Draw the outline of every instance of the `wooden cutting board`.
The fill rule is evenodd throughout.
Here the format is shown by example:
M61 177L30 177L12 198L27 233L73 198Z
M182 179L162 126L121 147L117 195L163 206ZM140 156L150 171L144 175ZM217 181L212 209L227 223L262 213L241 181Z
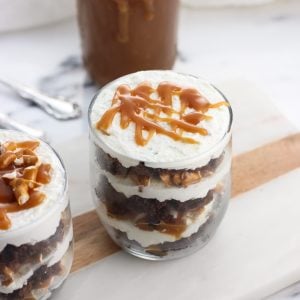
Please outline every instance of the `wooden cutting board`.
M300 250L300 236L296 228L300 228L300 219L294 211L300 212L300 198L294 189L300 182L300 157L300 134L288 122L261 91L251 83L239 80L221 83L217 85L231 101L235 117L233 135L234 154L232 175L233 179L233 199L228 213L215 238L201 251L185 259L157 264L130 257L122 252L109 238L92 207L88 178L88 144L87 137L82 137L57 147L65 161L70 180L70 191L73 215L75 239L75 256L72 272L76 271L67 282L64 289L58 294L58 299L80 299L88 295L93 300L99 290L104 299L130 299L157 299L163 295L169 299L183 299L187 296L191 299L233 299L262 297L272 293L300 278L300 263L295 256ZM121 277L122 293L113 290L116 271ZM159 286L160 295L156 290L147 290L147 281ZM97 285L98 275L105 287ZM276 272L278 266L282 267L280 273ZM132 284L138 287L132 292ZM178 274L177 270L183 270L182 274ZM130 266L130 272L125 271ZM76 288L81 284L81 289ZM247 224L242 223L247 220Z

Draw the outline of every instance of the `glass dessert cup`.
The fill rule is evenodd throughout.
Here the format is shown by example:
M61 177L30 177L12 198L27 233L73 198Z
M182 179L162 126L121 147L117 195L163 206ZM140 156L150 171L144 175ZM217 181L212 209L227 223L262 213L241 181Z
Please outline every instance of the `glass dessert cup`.
M96 209L102 223L113 240L126 251L138 257L151 260L165 260L183 257L196 251L202 247L213 237L225 214L230 197L231 181L231 135L232 111L225 97L212 86L200 79L190 76L168 71L146 71L125 76L109 84L99 91L91 104L89 112L90 136L90 154L91 188ZM115 95L109 90L113 90L121 84L128 84L131 88L146 80L155 86L161 82L171 81L177 84L181 83L185 77L184 85L194 87L203 86L203 90L224 105L220 113L214 113L209 110L207 114L213 115L216 121L207 121L214 122L219 126L207 128L220 130L216 139L211 138L209 146L203 151L197 145L194 153L190 153L190 157L178 160L166 157L174 155L170 152L163 156L164 148L172 149L174 145L183 151L195 146L183 146L178 142L170 142L170 139L160 137L156 134L144 149L137 147L134 155L130 154L132 140L127 141L127 136L121 128L118 138L126 141L123 146L117 145L114 150L109 138L114 134L113 130L105 137L100 134L95 122L99 116L97 110L102 108L106 105L105 98ZM150 151L155 155L152 161L139 158ZM111 127L115 129L120 121L118 117ZM128 157L123 154L127 148ZM201 152L197 155L197 148ZM155 138L159 141L156 145ZM204 136L203 143L206 141Z
M81 36L83 56L84 64L93 80L102 85L107 83L114 79L127 74L141 70L158 69L172 69L176 58L177 44L177 28L179 4L179 0L100 0L77 0L78 14L78 20Z
M73 259L73 234L72 221L67 190L67 182L65 170L59 158L52 148L44 142L33 139L40 144L34 151L20 145L34 140L30 137L21 133L5 130L0 130L0 142L1 146L0 163L0 214L0 299L6 300L11 299L46 299L50 297L53 291L59 287L67 277L70 271ZM10 191L4 186L9 187L16 173L18 180L28 184L27 189L30 197L25 204L8 202L4 191ZM5 168L1 165L2 159L6 152L9 143L19 145L11 152L16 153L24 152L23 158L15 161ZM36 166L27 161L26 152L38 158L37 176L29 180L26 176L28 170L34 170ZM33 204L34 195L43 194L42 201L37 204ZM50 165L52 169L43 169L40 164L46 163ZM49 175L47 184L42 178ZM14 196L19 200L18 194L13 190ZM10 211L10 207L16 207L15 211ZM32 191L32 184L38 186ZM7 211L3 211L3 207L7 207Z

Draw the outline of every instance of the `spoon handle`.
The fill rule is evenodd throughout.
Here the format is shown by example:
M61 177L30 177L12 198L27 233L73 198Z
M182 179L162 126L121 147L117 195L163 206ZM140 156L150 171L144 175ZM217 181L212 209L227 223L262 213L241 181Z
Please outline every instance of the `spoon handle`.
M28 134L33 137L45 140L46 139L45 134L44 132L30 127L15 121L7 116L3 114L0 113L0 127L7 129L10 129L20 131Z
M75 103L69 102L63 99L51 97L44 94L32 88L13 82L0 78L0 83L8 87L14 91L22 98L31 101L39 106L50 115L60 120L64 120L73 119L77 118L81 116L81 111L79 105Z

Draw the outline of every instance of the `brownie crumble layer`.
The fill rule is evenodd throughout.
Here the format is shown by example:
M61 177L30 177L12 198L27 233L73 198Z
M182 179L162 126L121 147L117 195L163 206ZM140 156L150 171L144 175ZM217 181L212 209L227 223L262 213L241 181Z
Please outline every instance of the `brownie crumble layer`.
M221 219L216 217L220 214L222 217L226 210L228 203L221 201L221 195L219 195L214 205L214 208L209 217L206 223L199 227L198 231L197 231L188 237L180 239L174 242L164 242L143 247L140 243L134 240L129 239L126 233L116 229L114 229L115 234L115 238L118 242L120 244L132 250L137 251L148 253L154 256L163 257L170 255L171 256L178 251L187 250L193 252L193 248L197 243L204 244L208 242L211 237L221 221Z
M96 157L100 167L104 170L116 176L121 176L125 178L130 177L135 184L142 186L146 186L150 185L152 180L157 180L163 182L165 186L169 186L186 187L192 184L199 182L204 178L212 175L214 172L222 162L224 157L224 152L217 158L211 159L208 164L202 167L193 169L194 170L188 169L170 169L154 168L148 167L141 161L137 166L133 166L128 168L124 167L119 161L118 159L112 157L106 153L100 148L95 145L97 150Z
M187 220L192 220L198 217L202 212L205 206L213 200L214 191L210 191L205 198L189 200L184 202L180 202L175 200L170 200L162 202L155 199L145 199L138 196L134 196L127 198L121 193L117 192L113 188L105 178L102 179L102 184L98 186L96 192L97 198L105 204L108 216L114 219L131 221L137 227L143 230L154 231L154 230L178 236L187 229Z
M29 244L25 244L21 246L17 247L13 245L7 245L4 250L0 254L0 274L1 284L5 286L10 285L13 281L14 274L18 272L20 268L25 265L33 265L37 264L41 261L43 257L49 256L56 248L59 243L62 242L64 235L65 225L63 221L61 221L57 229L55 234L48 239L44 241L39 242L33 245Z
M146 247L142 247L137 241L133 240L129 240L127 234L119 230L115 230L116 234L116 239L120 240L121 243L128 245L129 248L134 247L140 249L145 252L155 256L162 257L169 255L172 252L174 252L189 248L195 242L199 239L204 243L208 241L210 237L208 233L206 232L208 227L213 223L213 217L210 217L206 223L200 227L198 231L194 233L189 237L180 239L174 242L164 242L159 244L153 245Z
M28 281L22 288L15 291L13 293L7 294L0 293L0 300L21 300L28 299L33 300L38 299L34 295L34 291L42 289L47 289L50 285L53 277L58 276L63 272L63 267L60 262L59 262L48 268L46 265L41 266L39 269L35 271L33 275Z

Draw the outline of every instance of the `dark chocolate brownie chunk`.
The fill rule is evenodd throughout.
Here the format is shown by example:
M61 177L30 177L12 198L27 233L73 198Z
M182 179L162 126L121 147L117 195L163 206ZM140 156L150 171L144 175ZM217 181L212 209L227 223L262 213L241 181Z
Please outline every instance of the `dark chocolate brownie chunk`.
M59 262L50 267L48 267L45 265L41 266L38 270L36 270L32 276L22 288L14 291L13 293L8 294L0 293L0 299L3 300L19 300L30 299L34 300L35 299L32 293L35 290L44 288L48 288L51 282L51 279L55 276L60 275L63 269L60 262Z
M177 170L156 168L152 168L148 167L142 162L137 166L126 168L115 158L104 152L101 148L94 144L96 151L97 161L101 168L109 172L114 175L126 177L130 177L134 182L139 185L146 186L150 184L151 179L161 180L167 186L175 186L184 187L194 183L199 182L201 178L210 176L217 168L222 162L224 157L224 153L221 154L220 157L213 159L205 166L191 170L187 169Z
M172 226L173 229L177 226L180 231L180 226L184 226L183 231L186 224L185 217L188 212L189 216L193 217L193 213L197 217L204 207L206 205L213 200L214 191L212 189L205 198L194 199L183 202L175 200L168 200L161 202L156 199L146 199L136 195L127 198L124 194L117 192L108 181L105 176L102 176L99 184L96 190L96 194L105 205L108 213L111 217L124 220L129 220L138 225L142 224L149 226L148 230L159 230L155 227L163 224ZM147 227L142 229L147 230Z
M18 247L11 245L7 245L0 254L0 278L1 284L5 285L9 285L13 279L11 277L12 273L17 272L20 267L25 264L34 264L39 262L41 256L44 257L48 256L57 246L57 244L63 240L64 234L65 225L62 219L54 235L46 240L37 243L33 245L29 244L25 244Z
M140 245L137 241L131 240L128 239L127 234L116 229L114 229L115 234L115 238L119 245L125 248L132 249L140 253L148 253L159 257L163 257L181 250L195 247L196 250L207 243L209 239L213 236L222 219L224 215L228 205L228 201L223 201L222 197L220 194L214 205L214 209L212 213L206 223L200 226L199 230L190 236L185 238L182 238L174 242L166 242L159 244L149 246L145 248Z

